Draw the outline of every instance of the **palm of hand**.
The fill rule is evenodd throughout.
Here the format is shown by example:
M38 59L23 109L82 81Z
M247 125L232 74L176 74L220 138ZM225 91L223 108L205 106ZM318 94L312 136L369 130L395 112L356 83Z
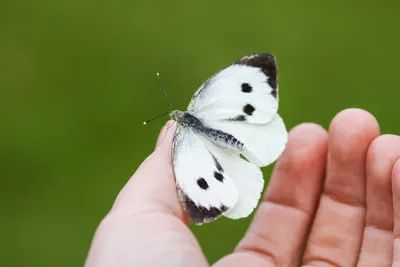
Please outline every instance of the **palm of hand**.
M359 110L346 110L337 115L330 126L329 133L314 124L303 124L290 131L287 148L277 164L263 202L260 205L249 229L233 253L226 256L216 263L216 267L233 266L294 266L400 266L397 255L400 251L399 241L395 238L400 230L400 174L400 137L392 135L379 135L379 127L376 121L369 113ZM120 193L112 209L98 228L86 262L86 267L115 266L181 266L200 267L209 266L195 238L187 226L189 222L178 202L170 156L170 149L174 127L165 127L159 138L156 150L140 167Z

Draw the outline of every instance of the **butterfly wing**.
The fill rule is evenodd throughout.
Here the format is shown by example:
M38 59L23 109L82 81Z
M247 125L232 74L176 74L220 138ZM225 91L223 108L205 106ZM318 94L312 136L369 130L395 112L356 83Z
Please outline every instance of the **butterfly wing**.
M270 54L255 54L243 58L213 76L199 88L189 105L189 111L203 122L205 126L217 130L230 134L244 144L244 149L242 153L250 162L258 166L264 166L268 165L277 159L285 147L287 139L287 131L284 122L277 113L278 107L278 92L276 59Z
M277 75L276 62L275 57L271 54L254 54L241 59L219 72L207 80L197 91L194 95L188 107L188 111L194 113L198 119L207 119L211 115L214 120L242 121L246 121L250 123L261 124L269 122L277 112L278 108L278 96Z
M264 184L263 174L259 168L245 160L241 159L239 154L237 151L233 150L222 149L214 144L210 143L209 148L223 167L226 173L230 176L238 191L239 197L234 207L227 211L224 215L225 216L232 219L237 219L246 217L256 208L262 192Z
M214 220L223 215L232 218L239 218L248 216L256 206L263 187L263 180L261 171L255 166L242 159L233 151L223 150L189 128L178 126L173 142L172 156L174 169L179 196L180 201L187 214L194 223L199 224ZM243 180L244 176L248 178Z
M243 122L236 122L207 120L206 123L208 127L219 130L232 135L244 144L243 149L241 152L249 161L259 167L267 166L276 160L281 154L286 146L288 135L285 125L281 117L277 113L271 121L266 124L254 124Z

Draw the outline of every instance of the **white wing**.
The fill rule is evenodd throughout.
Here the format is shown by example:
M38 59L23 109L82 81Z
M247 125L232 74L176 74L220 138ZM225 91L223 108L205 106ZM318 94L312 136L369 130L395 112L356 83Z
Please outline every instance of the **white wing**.
M242 153L250 162L260 167L269 165L279 157L283 151L286 145L288 136L286 128L283 121L277 113L270 122L262 125L258 124L252 124L244 122L233 122L223 121L218 122L210 120L205 120L205 123L208 127L219 130L232 135L238 139L244 146Z
M214 220L222 215L232 218L239 218L248 216L254 209L258 202L263 186L263 180L261 171L255 166L241 159L238 154L228 150L219 148L203 137L195 133L189 128L184 128L180 125L177 129L173 143L173 161L174 169L179 195L180 202L188 215L194 223L199 224Z
M229 218L236 219L247 217L255 209L261 196L263 190L264 182L263 175L260 169L254 165L240 158L240 156L237 152L226 150L227 149L221 150L216 146L212 144L208 146L225 170L229 175L233 181L239 193L239 198L235 206L223 215Z
M265 166L275 161L284 150L287 140L287 131L284 122L277 113L278 105L278 93L276 61L272 54L255 54L241 59L212 77L199 88L189 105L189 112L202 121L204 126L230 134L244 144L244 149L242 153L250 162L258 166Z
M258 54L242 58L213 76L204 83L197 91L194 95L188 107L188 111L192 113L199 119L204 119L210 116L215 120L246 121L251 123L264 124L271 120L278 110L278 92L277 83L276 62L274 56L270 54Z

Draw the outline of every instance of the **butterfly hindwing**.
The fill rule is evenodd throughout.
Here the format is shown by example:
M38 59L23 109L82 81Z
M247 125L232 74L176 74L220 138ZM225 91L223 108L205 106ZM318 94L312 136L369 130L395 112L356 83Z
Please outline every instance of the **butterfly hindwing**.
M237 122L205 120L205 124L209 127L222 132L230 134L239 140L243 144L243 148L241 152L250 162L259 167L266 166L275 161L281 154L286 146L288 135L285 125L281 117L277 113L270 122L266 124L252 124L244 122Z
M225 216L232 219L237 219L246 217L256 208L262 192L264 184L263 175L260 169L254 165L240 158L240 156L237 151L233 150L222 149L214 144L209 144L209 148L223 167L225 171L233 181L238 191L239 199L233 208L227 211L224 215Z

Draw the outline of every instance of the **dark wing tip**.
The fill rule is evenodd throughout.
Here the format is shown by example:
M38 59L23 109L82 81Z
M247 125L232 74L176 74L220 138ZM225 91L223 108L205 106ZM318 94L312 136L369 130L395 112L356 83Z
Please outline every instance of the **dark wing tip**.
M275 91L277 88L277 65L276 60L274 55L269 53L257 53L259 54L254 54L247 56L244 57L236 61L234 64L245 65L253 67L260 68L267 77L268 75L268 83Z
M194 223L198 225L208 222L212 221L218 218L224 213L229 210L227 206L221 205L221 207L212 207L208 209L208 208L200 206L198 206L180 189L178 189L179 197L181 203L184 209L191 220Z

